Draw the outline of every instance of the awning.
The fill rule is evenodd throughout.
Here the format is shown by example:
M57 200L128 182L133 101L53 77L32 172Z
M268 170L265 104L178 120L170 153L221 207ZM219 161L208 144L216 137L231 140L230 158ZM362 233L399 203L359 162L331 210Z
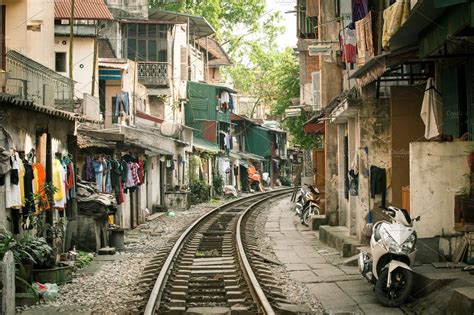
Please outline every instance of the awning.
M127 61L126 59L114 58L99 58L99 62L98 63L99 67L116 69L127 70L128 70L129 66Z
M152 22L155 21L163 22L173 24L187 24L189 20L190 28L190 34L192 38L196 39L214 34L215 32L214 28L212 27L204 17L174 12L153 9L149 10L148 20Z
M317 121L319 122L314 122L306 123L303 127L305 134L324 134L325 130L325 123L323 122L321 122Z
M254 154L246 152L238 152L239 156L243 159L259 161L262 161L267 160L264 157Z
M358 112L358 109L354 101L347 98L346 98L332 110L329 116L331 123L343 123L347 122L348 118L357 116Z
M215 144L199 138L193 137L193 147L199 150L203 151L207 151L213 153L217 153L220 151L216 144Z
M367 85L381 77L389 68L400 64L406 61L411 60L417 60L417 48L412 46L411 47L402 49L397 51L389 52L385 52L371 59L365 64L354 72L349 78L352 79L356 79L356 83L358 87L362 87Z
M121 81L122 77L122 70L116 69L99 69L99 80L106 80Z

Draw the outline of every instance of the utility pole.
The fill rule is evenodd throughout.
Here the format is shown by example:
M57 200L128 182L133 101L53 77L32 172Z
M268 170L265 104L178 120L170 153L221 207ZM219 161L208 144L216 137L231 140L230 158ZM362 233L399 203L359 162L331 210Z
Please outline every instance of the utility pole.
M99 29L99 25L96 25L96 35L94 39L93 56L93 67L92 80L91 95L94 96L95 94L96 73L97 65L97 55L98 43Z
M70 34L69 41L70 39L69 52L69 76L72 81L73 79L73 54L74 28L74 12L75 0L70 0L71 2L71 6L70 25Z

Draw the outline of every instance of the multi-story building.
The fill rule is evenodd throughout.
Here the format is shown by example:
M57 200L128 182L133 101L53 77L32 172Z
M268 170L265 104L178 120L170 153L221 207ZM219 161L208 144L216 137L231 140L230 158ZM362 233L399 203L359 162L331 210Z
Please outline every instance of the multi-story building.
M364 228L367 224L385 218L378 207L393 204L407 209L413 217L420 215L424 223L417 228L422 246L418 246L431 261L452 254L449 244L470 220L470 164L466 163L472 149L470 115L471 53L469 49L471 18L467 13L472 7L472 2L443 3L434 1L409 1L383 2L370 0L350 3L342 1L320 3L318 17L322 40L309 48L321 57L321 82L332 82L327 87L321 85L321 97L325 92L330 98L322 99L323 110L315 115L304 127L309 128L325 123L326 177L326 211L330 224L347 227L347 233L355 236L362 242L367 240ZM322 46L325 42L336 42L325 51ZM324 33L331 21L335 24ZM325 67L335 72L322 72Z

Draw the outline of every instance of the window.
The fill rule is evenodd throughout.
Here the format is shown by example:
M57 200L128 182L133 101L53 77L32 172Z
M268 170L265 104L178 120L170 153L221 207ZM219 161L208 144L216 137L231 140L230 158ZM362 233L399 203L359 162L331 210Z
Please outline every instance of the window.
M55 55L55 71L58 72L66 72L66 53L64 52L56 52Z
M167 57L168 43L167 38L169 26L161 24L129 24L124 26L124 40L123 44L126 49L124 49L125 57L131 60L146 61L150 61L167 62Z

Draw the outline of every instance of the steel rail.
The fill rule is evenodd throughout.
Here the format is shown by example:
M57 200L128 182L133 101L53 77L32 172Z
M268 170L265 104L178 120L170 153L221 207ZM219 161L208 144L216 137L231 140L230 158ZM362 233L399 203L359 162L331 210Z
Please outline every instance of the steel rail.
M277 196L283 195L288 193L292 191L285 191L264 198L254 203L247 208L240 216L237 223L236 236L237 252L241 266L241 268L244 272L244 276L250 285L251 294L257 302L257 306L260 306L263 314L268 315L275 315L275 311L274 311L265 294L259 283L247 258L243 244L242 239L242 232L241 230L243 218L253 209L257 206L271 198Z
M294 188L285 188L261 193L239 198L226 203L217 207L203 215L191 224L180 236L173 247L163 265L157 278L145 308L144 315L152 315L161 301L166 281L172 270L173 263L177 257L178 252L184 244L186 239L194 228L204 220L216 212L222 209L243 201L265 195L272 195L278 192L287 191Z

